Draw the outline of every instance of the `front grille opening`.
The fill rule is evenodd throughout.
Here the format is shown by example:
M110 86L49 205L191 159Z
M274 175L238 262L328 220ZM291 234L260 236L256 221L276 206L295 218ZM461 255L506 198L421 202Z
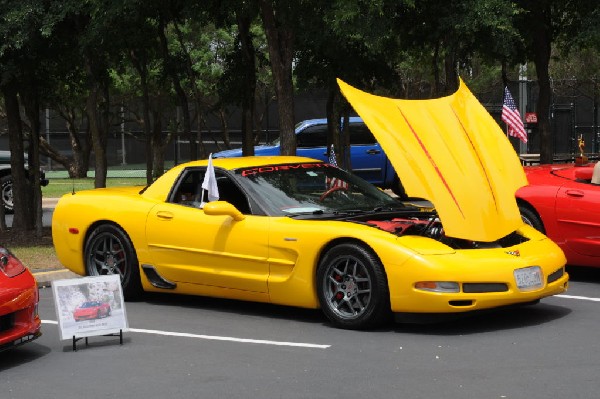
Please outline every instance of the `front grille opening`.
M14 324L14 313L13 313L2 316L0 316L0 332L8 331L9 330L13 328Z
M564 275L564 268L561 268L552 273L548 276L547 281L548 284L558 280L559 279Z
M468 293L482 293L503 292L508 292L508 285L504 283L463 283L463 292Z
M473 305L473 300L452 300L454 301L449 301L449 305L451 306L458 307L468 307Z
M459 239L445 236L440 238L439 241L449 246L454 249L484 249L507 248L529 241L529 239L516 232L514 232L494 242L486 242L472 241L463 239Z

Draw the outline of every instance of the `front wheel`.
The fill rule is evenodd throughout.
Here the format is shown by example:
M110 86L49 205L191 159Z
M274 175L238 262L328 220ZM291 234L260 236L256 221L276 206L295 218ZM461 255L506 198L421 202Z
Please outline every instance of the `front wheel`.
M333 324L337 327L348 329L364 329L376 327L386 321L391 314L389 300L389 292L384 268L380 261L371 250L363 246L351 243L346 243L335 246L327 252L318 265L317 274L317 292L321 307L324 313Z
M125 298L129 300L136 299L141 295L142 291L139 268L139 265L135 251L129 237L119 228L113 225L105 224L97 227L92 231L87 240L84 251L86 270L87 274L91 276L112 275L117 273L120 277Z
M523 222L528 225L545 234L544 226L542 221L535 211L524 205L519 205L519 209Z

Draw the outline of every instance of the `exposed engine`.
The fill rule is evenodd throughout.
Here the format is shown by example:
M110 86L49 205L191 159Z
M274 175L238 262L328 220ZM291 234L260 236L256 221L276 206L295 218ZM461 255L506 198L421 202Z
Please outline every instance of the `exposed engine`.
M478 249L501 248L509 247L527 241L526 238L515 232L494 242L480 242L450 237L446 236L444 229L440 220L436 214L429 213L426 215L419 215L419 217L395 217L390 219L378 220L366 220L365 223L399 236L408 235L415 235L432 238L454 249Z
M383 230L400 236L408 234L411 235L420 235L439 240L444 236L444 229L438 217L431 217L427 219L411 218L394 218L390 220L370 220L366 222L367 224L374 225Z

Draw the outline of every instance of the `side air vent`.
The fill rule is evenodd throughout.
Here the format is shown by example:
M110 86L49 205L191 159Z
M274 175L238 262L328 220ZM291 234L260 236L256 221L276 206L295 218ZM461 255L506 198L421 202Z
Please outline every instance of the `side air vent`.
M177 284L167 280L160 275L152 265L142 264L142 269L149 281L154 287L164 289L176 289Z

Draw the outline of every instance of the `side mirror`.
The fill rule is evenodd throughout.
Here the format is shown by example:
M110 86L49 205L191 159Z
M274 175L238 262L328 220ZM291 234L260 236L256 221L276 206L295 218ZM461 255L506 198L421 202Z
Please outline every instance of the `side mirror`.
M204 212L208 215L221 216L228 216L232 217L236 221L240 221L245 219L245 216L234 206L232 204L225 201L215 201L206 203L203 208Z

